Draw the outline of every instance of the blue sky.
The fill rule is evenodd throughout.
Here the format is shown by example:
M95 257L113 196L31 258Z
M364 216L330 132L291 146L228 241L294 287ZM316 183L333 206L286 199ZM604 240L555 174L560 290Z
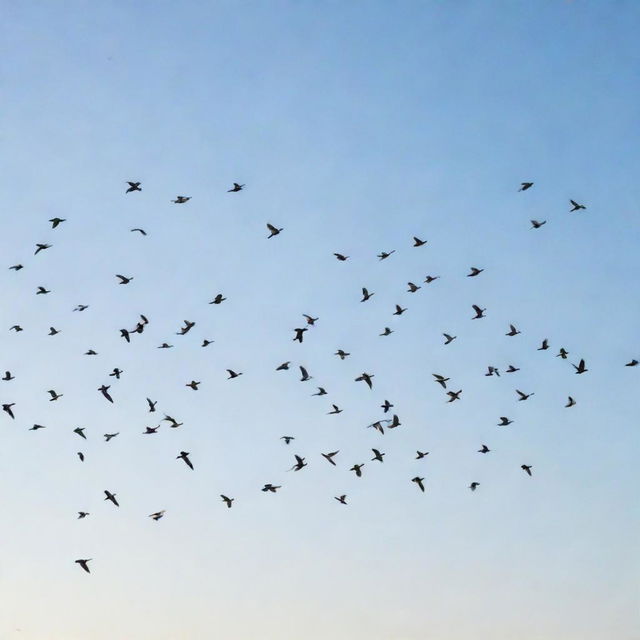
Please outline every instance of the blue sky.
M1 639L254 639L507 640L634 638L638 637L637 370L623 365L640 354L637 83L639 7L633 2L284 2L86 3L3 3L2 52L3 231L0 244L6 266L20 262L26 268L2 274L2 371L10 369L17 379L0 383L1 403L15 402L16 421L1 415L0 501L3 506ZM147 395L185 426L141 436L155 416L147 412ZM391 399L403 426L382 436L365 426L382 416L379 404ZM449 405L431 373L447 374L463 399ZM152 320L128 346L117 334L144 313ZM300 346L291 339L305 312L321 318ZM487 365L521 367L518 373L485 378ZM408 280L421 284L427 274L442 276L413 295L405 291ZM307 457L308 468L287 474L295 453ZM373 391L353 379L364 371L375 374ZM585 357L590 372L576 377L570 363ZM185 317L198 323L188 336L175 336ZM105 488L119 494L120 510L102 500ZM471 322L472 303L487 308L487 318ZM125 195L126 180L141 180L143 192ZM383 465L370 461L372 446L387 453ZM284 487L274 496L258 490L267 481ZM409 481L415 474L427 478L425 495ZM112 383L113 406L95 390ZM90 577L72 561L92 557ZM319 454L340 449L334 469ZM377 294L366 305L359 302L363 285ZM585 204L586 211L569 214L569 198ZM231 511L218 501L220 492L236 498ZM194 473L174 456L190 451ZM299 364L306 366L314 380L299 383ZM33 257L36 242L50 242L54 247ZM116 273L135 276L128 286L117 286ZM54 231L46 221L55 215L68 220ZM267 221L285 230L268 241ZM235 180L248 186L239 194L225 193ZM206 304L220 291L229 299L220 306ZM185 206L169 203L177 194L193 197ZM343 363L332 354L339 347L353 354ZM470 265L486 269L478 278L466 278ZM495 426L502 414L515 420L507 429ZM146 516L162 508L167 515L156 524ZM65 394L57 403L48 402L48 388ZM107 376L116 365L125 371L120 382ZM183 386L192 379L203 381L197 394ZM327 398L310 397L318 384L327 388ZM87 427L87 442L72 433L75 426ZM275 373L275 366L288 359L293 370ZM515 388L536 394L517 403ZM516 191L523 180L536 182L525 194ZM530 230L530 219L548 220L540 230ZM567 362L555 357L561 345L571 353ZM409 308L400 318L392 316L395 303ZM416 449L430 451L426 460L414 461ZM227 382L227 367L245 374ZM443 331L459 337L444 348ZM351 256L345 264L333 259L335 251ZM504 337L513 322L523 334ZM333 401L345 412L326 416ZM363 462L362 479L348 469ZM414 234L429 242L412 249ZM121 432L107 445L102 433ZM346 508L332 498L347 493ZM53 293L35 297L40 284ZM531 479L519 467L533 464ZM536 350L545 337L552 348ZM569 394L578 405L564 409Z

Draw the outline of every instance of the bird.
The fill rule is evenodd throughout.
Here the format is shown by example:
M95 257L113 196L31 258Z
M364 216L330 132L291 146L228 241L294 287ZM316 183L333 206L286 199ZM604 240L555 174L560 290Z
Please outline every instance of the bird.
M166 421L170 423L170 428L177 428L183 425L183 423L179 422L174 418L166 414L162 421Z
M43 425L35 424L28 430L32 430L35 431L37 430L47 428Z
M326 390L322 387L317 387L318 391L318 392L310 395L315 396L320 396L327 395L327 394Z
M500 423L498 423L498 426L507 426L513 422L513 421L506 417L500 417Z
M394 407L395 406L388 401L389 400L384 400L384 402L381 406L382 410L383 408L384 413L387 413L390 409Z
M10 371L6 371L3 377L2 378L3 381L10 381L16 378L12 375Z
M348 495L344 494L343 495L335 497L333 498L336 500L340 503L344 505L347 505L346 499Z
M425 458L429 453L430 452L422 452L418 450L417 449L416 454L417 454L415 459L417 460Z
M300 365L299 368L301 373L301 377L300 381L303 382L310 380L313 377L308 374L308 372L305 367Z
M120 379L120 375L124 372L122 370L117 367L113 369L113 370L109 375L110 377L114 377L119 380Z
M392 334L394 332L389 327L385 327L383 332L378 335L382 337L384 336L388 336Z
M203 339L203 343L201 345L203 348L208 346L214 342L213 340Z
M384 435L384 429L382 425L382 422L391 422L388 420L381 420L374 422L369 425L367 425L367 428L373 428L378 431L381 435Z
M337 464L333 461L333 457L339 453L339 450L327 453L323 453L321 454L328 462L334 466Z
M215 297L209 304L214 304L218 305L222 303L224 301L228 299L225 297L220 293L218 293Z
M51 291L42 286L38 286L36 293L36 295L42 295L50 293Z
M149 410L149 412L155 412L156 410L155 408L157 404L157 401L153 401L149 398L147 396L146 400L148 404Z
M77 427L72 431L84 439L87 439L85 433L84 435L85 428Z
M533 476L532 475L531 471L532 467L531 465L527 465L523 464L522 466L521 464L521 469L523 469L529 476Z
M312 326L320 319L317 317L313 317L307 314L302 314L304 318L305 318L308 325Z
M452 336L446 333L441 334L443 335L445 339L445 343L443 344L447 345L457 338L457 336Z
M156 512L149 515L148 517L152 518L155 521L159 521L164 515L166 511L167 510L163 510Z
M19 325L13 325L11 328L10 326L10 330L14 330L17 333L23 331L23 328Z
M577 374L581 374L588 371L585 364L585 360L581 359L578 365L572 364L573 368L574 367L576 375Z
M175 458L178 459L182 459L188 467L192 470L194 470L193 464L191 462L188 456L189 456L189 452L181 451L179 455Z
M519 395L518 401L524 401L528 399L530 397L535 394L534 392L527 394L521 391L516 389L516 393Z
M397 428L397 427L401 426L401 422L396 414L393 414L391 422L388 426L389 429Z
M232 505L232 504L235 499L236 498L230 498L223 494L219 494L223 502L225 502L226 506L231 509Z
M85 311L88 307L89 309L89 305L79 304L73 309L74 313L75 311L80 312Z
M354 471L357 477L362 477L362 468L364 465L364 463L360 464L355 464L348 470L350 470Z
M446 388L446 382L450 380L450 378L445 377L439 374L432 374L435 380L434 381L441 385L445 390Z
M556 356L556 357L560 357L563 359L567 359L567 357L569 354L570 353L563 348L560 348L559 352Z
M512 324L509 325L510 329L509 332L508 332L504 335L508 336L512 336L511 337L522 333Z
M12 407L15 406L15 403L9 403L7 404L2 404L2 410L6 412L12 419L15 419L15 416L12 410Z
M415 483L419 488L421 492L425 492L425 488L423 483L424 479L425 478L417 476L411 479L411 481Z
M201 383L200 381L196 381L192 380L191 382L184 385L190 388L195 391L199 390L198 389L198 387Z
M47 393L51 396L49 401L56 401L65 394L59 394L54 390L48 390Z
M283 228L278 228L271 224L272 223L267 223L267 227L271 234L267 237L270 238L280 234L283 230Z
M237 192L241 191L244 187L245 186L244 184L240 185L240 184L234 182L233 185L234 186L230 189L226 191L229 192Z
M276 369L276 371L289 370L290 361L286 361L279 365Z
M476 314L472 319L479 319L485 317L484 313L485 313L486 309L480 307L474 304L472 307L474 310Z
M545 350L549 349L548 339L544 339L541 344L541 346L536 350Z
M281 486L272 485L271 483L268 483L263 486L262 491L265 492L269 492L276 493L277 490L281 488Z
M328 415L334 414L338 414L344 411L337 406L338 405L332 404L333 410L329 412L328 411Z
M293 341L297 341L302 344L304 333L308 330L305 326L305 328L298 328L294 329L295 335L293 339Z
M355 381L363 381L367 384L370 389L372 389L372 377L374 377L374 374L362 373L359 377L355 378Z
M173 348L173 345L169 345L169 344L165 342L156 348L160 349L164 349Z
M116 507L120 506L116 498L116 494L114 494L107 490L104 491L104 492L106 496L104 500L108 500L112 502Z
M37 243L36 246L36 250L34 254L35 255L36 255L42 251L43 251L52 247L52 245L44 243Z
M226 369L226 370L229 375L227 379L231 379L236 378L244 374L241 372L236 372L230 369Z
M498 368L492 366L488 366L488 370L485 374L484 373L485 377L490 377L495 375L496 377L500 377L500 374Z
M82 519L86 517L91 514L89 512L79 511L78 514L78 519Z
M525 191L532 187L535 184L532 182L522 182L521 185L520 189L517 191Z
M338 349L334 355L337 355L342 360L343 360L351 354L349 353L348 353L342 350L343 349Z
M374 461L378 461L383 462L383 458L385 454L374 448L372 448L372 453L373 451L374 457L370 460Z
M370 293L367 288L362 287L362 291L363 297L361 301L362 302L369 300L374 294L375 296L375 292Z
M158 430L160 425L153 427L146 426L144 432L142 432L144 436L145 435L158 433L157 432Z
M395 253L395 250L393 250L389 252L384 252L384 251L379 254L377 254L377 257L381 260L387 259L389 257L394 253Z
M125 193L129 193L135 191L141 191L141 182L136 182L126 181L129 186Z
M424 282L428 284L429 284L440 278L440 276L437 276L427 275L425 278Z
M103 385L97 389L100 391L105 398L107 400L112 403L114 402L112 397L111 396L108 391L110 387L111 386Z
M123 275L117 273L115 277L119 279L120 280L119 284L126 284L130 283L133 278L134 277L127 277Z
M185 326L181 328L179 332L176 333L176 335L185 335L194 327L196 323L188 320L183 320Z
M569 408L575 405L576 403L576 401L570 396L568 396L568 400L566 406L565 404L565 408Z
M191 197L181 196L176 196L176 200L172 200L172 203L179 204L183 204L187 202L191 199Z
M128 330L126 329L120 329L120 336L124 338L128 344L129 342L130 344L130 335Z
M509 365L506 371L507 373L511 373L516 372L520 370L519 368L512 366L514 365Z
M475 491L478 486L481 484L477 482L472 482L469 486L469 488L471 491Z
M130 232L138 232L142 235L147 237L147 233L144 229L140 228L134 228L130 229Z
M446 395L449 396L449 400L446 402L451 403L460 399L460 395L462 391L462 389L461 389L456 392L452 391L448 391Z
M477 452L485 454L491 451L485 444L482 444L481 446L482 448Z
M298 455L294 455L296 462L291 468L290 470L297 471L301 470L304 466L307 466L307 463L305 462L305 458L301 457Z
M334 253L333 255L340 261L345 261L349 259L349 257L339 253Z
M91 558L87 559L79 559L75 560L75 563L79 564L82 568L82 569L88 573L90 573L89 567L88 566L88 562L92 560Z
M586 206L582 205L571 199L570 202L573 207L569 212L573 212L586 209Z
M51 336L57 335L61 331L53 327L51 327L50 326L48 335Z
M81 462L84 462L85 458L84 454L81 452L77 452L77 454Z
M402 308L401 306L396 304L395 307L395 313L394 311L393 315L401 315L407 310L406 308Z
M408 282L407 285L409 287L407 291L411 293L414 293L420 289L422 288L412 282Z
M61 223L66 221L66 219L63 219L58 217L54 217L48 221L52 223L52 229L54 229L58 227Z
M105 439L105 442L109 442L112 439L119 435L119 432L115 432L117 433L107 433L103 434Z
M414 242L413 247L419 247L424 245L428 242L426 240L422 240L419 238L414 236L413 238Z
M284 440L286 445L289 445L291 441L295 439L295 437L291 436L282 436L280 439Z
M479 269L475 267L470 267L470 273L467 274L467 277L473 277L477 276L485 270L483 269Z
M632 360L624 365L627 367L634 367L638 365L639 363L640 362L636 359L632 359Z
M18 271L24 268L22 264L17 264L9 267L10 270Z
M538 229L548 222L546 220L540 221L533 219L529 221L532 223L531 229Z

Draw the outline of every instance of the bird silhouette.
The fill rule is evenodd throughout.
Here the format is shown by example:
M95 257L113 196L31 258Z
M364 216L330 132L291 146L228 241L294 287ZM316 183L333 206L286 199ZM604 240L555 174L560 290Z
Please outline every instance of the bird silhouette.
M467 277L475 277L477 276L485 270L474 267L470 267L470 273L467 274Z
M125 193L129 193L135 191L141 191L141 182L136 182L126 181L129 186L126 191Z
M479 319L485 317L485 313L486 309L480 307L474 304L472 307L474 310L476 314L472 319Z
M363 287L362 290L363 297L360 302L363 302L368 301L374 294L375 296L375 292L370 293L367 289Z
M569 200L572 206L570 212L573 212L586 209L586 206L580 204L573 200Z
M321 454L331 465L336 466L336 464L333 459L333 457L337 455L339 452L339 450L328 453L323 453Z
M270 238L280 234L283 230L283 228L278 228L271 224L272 223L267 223L267 227L271 234L267 237Z
M218 305L222 303L224 301L228 299L221 294L219 292L215 297L209 304L214 304Z
M2 404L2 410L8 414L12 419L15 419L15 416L12 410L12 407L15 406L15 403L8 403L6 404Z
M340 503L344 505L347 505L346 499L348 495L344 494L343 495L335 497L333 498L336 500Z
M570 396L568 396L567 405L566 403L565 408L569 408L575 405L576 403L576 401Z
M513 324L510 324L510 330L504 335L509 336L513 336L517 335L521 333Z
M229 192L237 192L241 191L244 187L246 185L242 184L243 185L234 182L233 185L234 186L230 189L226 191Z
M63 219L58 217L54 217L48 221L52 223L52 229L56 229L61 223L66 221L66 219Z
M425 492L425 488L423 483L424 481L424 477L421 477L417 476L411 479L411 481L415 483L423 493Z
M481 484L477 482L473 482L469 485L469 488L471 491L475 491L479 485Z
M114 494L107 490L104 491L104 492L106 496L104 500L108 500L112 502L116 507L120 506L116 498L116 494Z
M291 436L282 436L280 439L284 440L286 445L289 445L291 441L295 439L295 437Z
M588 371L585 364L585 360L581 358L578 365L572 364L573 368L574 367L576 375L577 374L581 374Z
M357 477L362 477L362 468L364 465L364 463L360 464L355 464L349 469L353 471L354 471Z
M534 219L530 220L531 224L532 224L531 229L538 229L547 223L547 221L546 220L540 221Z
M74 561L75 563L79 564L82 569L88 573L90 573L90 568L89 570L88 564L92 559L90 558L88 559L78 559Z
M187 202L191 199L191 197L181 196L176 196L176 199L175 199L170 202L177 204L183 204Z
M523 464L522 466L521 464L521 469L522 469L530 476L532 476L532 471L531 473L532 466Z
M164 515L166 511L167 510L163 510L156 512L149 515L148 517L152 518L155 521L159 521Z
M413 247L419 247L424 245L428 242L426 240L422 240L419 238L414 236L413 239L414 242Z
M491 451L485 444L482 444L481 446L482 448L477 452L485 454Z
M300 379L301 382L305 382L311 379L313 377L308 374L308 372L304 366L299 366L300 371L302 376Z
M188 456L190 455L189 452L181 451L179 455L175 458L178 459L182 459L188 467L192 470L194 470L193 464L191 462Z
M347 256L343 254L337 253L332 254L340 261L345 261L349 259L349 256Z
M452 336L446 333L441 334L443 335L445 339L445 343L443 344L447 345L457 338L457 336Z
M373 451L374 457L370 460L375 461L384 462L383 458L386 454L385 453L381 453L378 449L372 448L372 453Z
M387 259L389 257L394 253L395 253L395 250L393 250L389 252L384 252L384 251L379 254L377 254L377 257L381 260Z
M52 245L44 243L40 243L36 244L36 250L33 255L36 255L42 251L43 251L52 247Z
M109 393L110 386L104 385L103 385L97 389L100 391L105 398L107 400L112 403L114 402L113 399Z
M137 232L144 236L147 236L147 232L144 229L140 228L133 228L129 231L132 232Z
M235 499L236 498L230 498L223 494L220 494L221 500L225 503L228 508L232 508L232 504Z
M524 182L520 184L522 185L518 191L525 191L532 187L535 184L532 182Z
M498 426L507 426L513 422L513 420L511 420L508 418L503 416L503 417L498 418L500 419L500 423L498 423Z
M361 375L356 378L355 377L355 381L364 381L371 390L372 388L372 377L374 377L374 374L362 373Z

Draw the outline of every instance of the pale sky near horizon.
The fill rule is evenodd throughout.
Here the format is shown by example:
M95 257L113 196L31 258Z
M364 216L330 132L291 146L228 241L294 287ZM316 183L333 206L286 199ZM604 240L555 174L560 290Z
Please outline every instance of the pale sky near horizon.
M0 403L15 403L15 421L0 411L0 640L209 640L549 640L639 639L638 368L623 366L640 355L638 101L640 6L634 2L195 2L2 2L0 60L3 224L0 373L10 369L16 380L0 382ZM382 435L365 426L382 416L382 400L391 400L403 426ZM117 333L142 313L151 324L127 346ZM449 404L433 373L447 374L462 400ZM305 313L320 317L300 345L291 340ZM142 436L166 412L185 424ZM375 374L372 391L353 379L364 371ZM289 473L295 454L306 456L307 468ZM187 336L175 336L185 318L198 323ZM142 192L125 195L126 180L142 181ZM487 318L471 321L473 303L487 308ZM571 365L583 357L590 371L576 376ZM120 509L103 500L105 488L118 495ZM268 482L283 486L276 496L259 491ZM314 379L300 384L298 365L305 365ZM319 454L340 449L333 468ZM113 406L96 391L111 383ZM267 241L267 221L285 230ZM371 461L373 446L386 453L384 464ZM194 472L174 457L188 450ZM135 276L129 285L118 286L115 273ZM158 413L147 413L146 396L158 400ZM91 557L89 576L73 561ZM500 368L501 377L484 377L488 364ZM226 193L234 181L247 184L242 193ZM220 502L219 493L236 498L232 510ZM47 221L56 215L67 220L55 231ZM219 291L228 298L219 306L207 304ZM185 206L170 203L179 194L193 197ZM471 265L486 269L476 278L466 278ZM343 362L332 354L340 347L352 354ZM518 403L515 388L536 394ZM116 366L125 371L118 382L107 375ZM203 381L197 393L184 386L192 379ZM512 426L497 427L499 415L514 419ZM570 214L570 198L588 209ZM156 523L147 516L163 508L166 516ZM541 229L531 230L530 219L548 220ZM34 257L36 242L54 246ZM412 236L425 238L428 245L412 248ZM363 285L376 295L360 304ZM410 480L425 477L424 495ZM361 479L348 468L365 462ZM227 367L244 373L227 382ZM512 322L523 334L505 337ZM65 395L49 403L48 388ZM458 336L446 348L441 333ZM326 415L334 401L344 412ZM329 395L311 397L319 384ZM86 442L72 431L85 426ZM408 294L408 280L423 287ZM409 310L393 317L395 303ZM107 445L101 434L119 432ZM292 370L274 372L287 359ZM347 493L346 507L333 499Z

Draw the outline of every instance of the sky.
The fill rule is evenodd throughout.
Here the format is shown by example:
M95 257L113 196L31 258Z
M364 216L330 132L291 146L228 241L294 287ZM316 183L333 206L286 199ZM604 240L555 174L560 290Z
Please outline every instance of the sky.
M591 640L640 638L637 473L639 368L623 366L640 355L638 130L639 6L634 1L448 2L254 2L5 2L1 2L2 191L0 367L16 377L0 384L0 402L14 404L15 420L0 414L0 499L3 515L0 561L0 639L95 640L130 639L334 640ZM382 435L366 426L382 417L383 400L390 400L403 425ZM151 322L129 345L118 334L144 313ZM305 313L320 317L299 345L291 340ZM445 374L462 400L450 403L431 373ZM143 436L166 412L185 424ZM372 390L353 380L363 372L374 373ZM471 321L473 303L487 308L485 319ZM197 322L190 334L175 336L185 319ZM304 456L309 466L293 473L294 454ZM572 365L583 357L590 371L576 376ZM120 509L103 500L105 488L117 494ZM142 192L124 194L129 180L142 182ZM259 491L266 482L283 486L275 495ZM174 458L188 450L195 471ZM300 383L298 365L306 366L313 380ZM334 468L319 454L338 449ZM73 561L91 557L89 576ZM159 401L157 414L149 414L145 397ZM374 446L386 454L382 464L371 460ZM268 240L267 222L285 230ZM113 405L97 392L110 383ZM226 193L234 181L247 185L241 193ZM115 273L134 277L129 285L118 285ZM184 206L170 203L178 194L192 197ZM536 394L518 403L515 388ZM222 305L207 304L219 292L228 298ZM107 376L115 366L125 371L119 381ZM570 198L588 207L570 214ZM485 270L476 278L465 277L472 265ZM352 355L342 362L333 354L340 347ZM164 508L165 517L156 523L148 515ZM184 386L190 380L202 381L197 393ZM376 294L360 304L362 286ZM410 480L425 477L424 495ZM348 468L365 462L361 479ZM35 257L36 242L53 245ZM510 322L523 333L506 338ZM244 373L228 382L226 368ZM228 510L219 494L236 498ZM65 395L50 403L49 388ZM335 401L344 412L326 415ZM101 434L120 432L108 445ZM51 230L50 217L67 219ZM458 336L444 347L442 333ZM491 364L502 376L484 376ZM72 431L85 426L86 442ZM311 397L320 384L328 396ZM500 415L515 422L498 428ZM533 231L530 219L548 222ZM413 235L428 241L414 249ZM291 371L274 371L289 359ZM407 293L409 280L423 287Z

